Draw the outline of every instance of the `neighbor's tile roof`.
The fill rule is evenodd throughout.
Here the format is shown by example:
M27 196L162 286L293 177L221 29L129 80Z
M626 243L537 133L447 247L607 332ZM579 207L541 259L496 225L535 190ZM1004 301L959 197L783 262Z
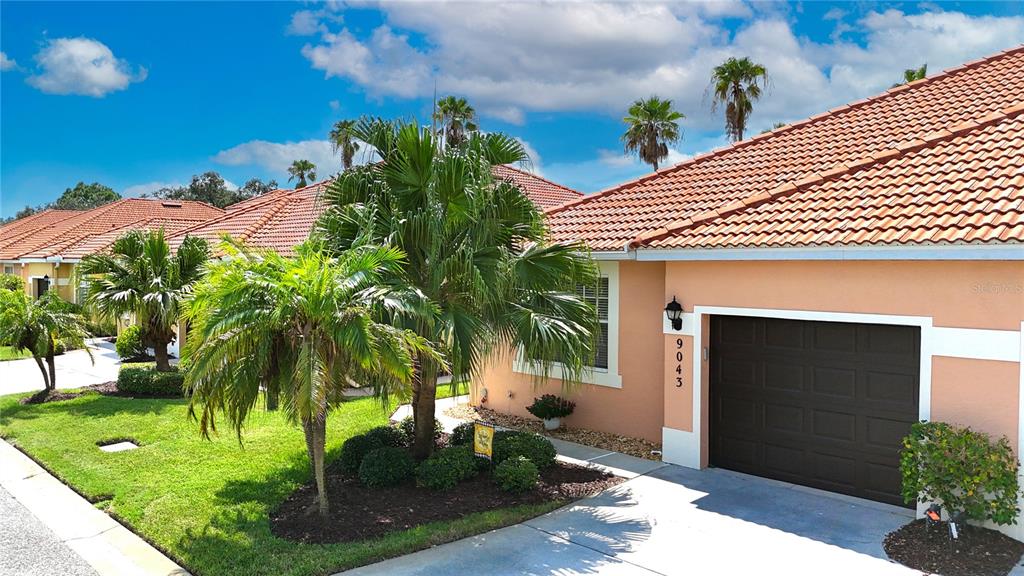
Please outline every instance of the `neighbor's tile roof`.
M66 211L48 210L35 217L12 222L0 228L0 260L56 258L76 259L107 248L120 234L133 229L153 229L163 227L169 235L222 214L222 210L200 202L134 198L127 198L86 211Z
M221 216L178 232L170 240L173 249L179 246L186 235L200 236L215 244L226 234L243 241L249 246L273 250L290 255L293 248L307 238L324 207L319 201L319 197L331 180L326 180L306 187L293 190L277 190L232 206ZM496 166L493 171L496 177L511 181L519 186L530 199L542 209L583 195L582 194L524 171L507 166Z
M759 246L792 243L800 244L877 243L1022 240L1021 220L1020 178L1004 171L1011 155L1022 155L1014 108L1024 102L1024 46L911 83L698 157L611 189L554 208L545 213L555 241L585 241L593 250L621 250L626 246L648 245L659 248L729 245ZM736 211L743 198L760 213L758 236L740 226L746 206L724 220L719 231L730 230L728 237L710 233L720 210ZM986 139L975 148L949 148L972 136L967 123L1003 115L975 137ZM823 174L844 184L815 184ZM694 218L705 221L695 237ZM765 202L780 202L777 213ZM948 132L956 126L960 131L951 139ZM942 147L932 154L920 148ZM799 195L785 193L798 187ZM867 210L872 222L862 220Z
M520 187L526 194L540 209L545 210L576 199L583 197L582 193L564 186L557 184L537 175L508 165L500 165L493 168L493 173L495 177L511 181Z

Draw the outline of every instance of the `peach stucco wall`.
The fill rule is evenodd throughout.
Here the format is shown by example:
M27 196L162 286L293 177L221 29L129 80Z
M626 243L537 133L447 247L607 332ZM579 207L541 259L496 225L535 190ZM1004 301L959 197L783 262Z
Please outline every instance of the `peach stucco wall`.
M944 357L935 356L933 360L932 401L932 419L971 427L995 436L1007 436L1014 449L1018 448L1019 363Z
M592 385L583 385L574 390L565 392L557 379L540 386L532 376L513 372L511 358L507 355L492 359L482 376L474 381L472 401L478 404L482 387L487 389L488 401L484 406L501 411L529 417L524 407L535 397L547 392L559 394L577 401L576 412L565 421L568 425L634 436L657 442L661 440L663 409L663 338L662 327L665 263L620 262L619 267L619 372L622 378L621 389Z

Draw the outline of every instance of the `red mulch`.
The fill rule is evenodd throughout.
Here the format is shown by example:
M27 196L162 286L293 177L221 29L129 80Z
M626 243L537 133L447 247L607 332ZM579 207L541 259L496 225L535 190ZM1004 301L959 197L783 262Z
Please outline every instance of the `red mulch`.
M884 548L888 556L895 561L914 569L946 576L1006 576L1019 560L1024 552L1024 544L995 530L959 523L959 538L952 541L946 521L930 527L924 518L912 522L887 535L884 541Z
M309 484L300 487L271 514L271 532L277 536L288 540L309 543L331 543L363 540L437 521L454 520L474 513L519 505L549 502L564 502L588 496L620 483L623 479L596 469L558 462L548 470L543 471L537 489L523 494L512 494L504 491L493 482L489 472L483 472L447 491L436 491L416 487L414 481L390 488L374 489L363 486L357 479L339 472L328 472L327 481L331 515L322 520L317 511L315 485Z

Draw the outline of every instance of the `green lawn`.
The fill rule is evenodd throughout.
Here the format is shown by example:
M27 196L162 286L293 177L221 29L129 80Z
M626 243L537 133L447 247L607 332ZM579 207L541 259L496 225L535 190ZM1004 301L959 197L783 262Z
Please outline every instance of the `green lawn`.
M31 353L27 351L23 351L19 352L8 346L0 346L0 361L23 359L24 358L31 358Z
M199 576L228 575L323 575L524 520L555 507L549 504L491 511L452 522L429 525L370 541L330 545L297 544L274 537L269 530L268 513L310 476L301 432L276 413L258 412L250 421L241 446L229 430L209 442L200 438L195 424L187 419L185 401L133 399L88 395L68 401L28 406L17 403L20 396L0 397L0 434L45 464L52 471ZM345 438L385 422L386 416L378 401L368 398L348 402L329 419L328 450L332 459ZM138 450L109 454L97 450L97 440L131 437L142 444Z

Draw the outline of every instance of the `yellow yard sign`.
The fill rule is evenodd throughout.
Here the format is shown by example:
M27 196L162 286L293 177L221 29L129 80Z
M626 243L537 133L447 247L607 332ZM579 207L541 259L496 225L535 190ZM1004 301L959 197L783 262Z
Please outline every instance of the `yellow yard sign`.
M474 422L474 452L476 456L484 457L488 459L492 459L492 446L494 431L494 425L479 422Z

